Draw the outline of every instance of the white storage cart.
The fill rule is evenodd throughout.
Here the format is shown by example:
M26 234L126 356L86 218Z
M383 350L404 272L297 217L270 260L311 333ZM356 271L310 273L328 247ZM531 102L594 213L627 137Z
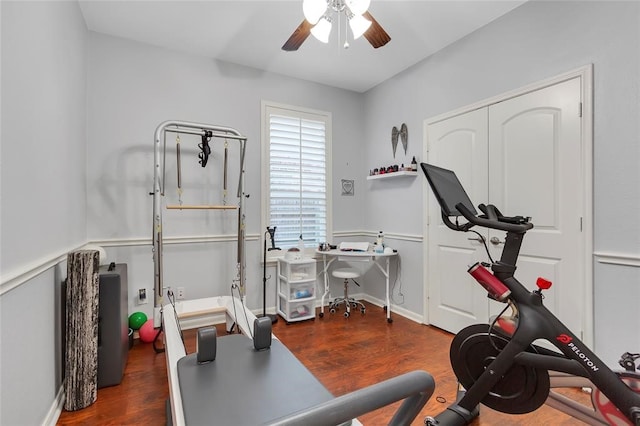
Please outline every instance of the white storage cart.
M277 310L278 314L282 316L287 323L311 319L315 319L316 279L316 260L309 258L305 259L295 260L278 259L277 267L277 289L278 293Z

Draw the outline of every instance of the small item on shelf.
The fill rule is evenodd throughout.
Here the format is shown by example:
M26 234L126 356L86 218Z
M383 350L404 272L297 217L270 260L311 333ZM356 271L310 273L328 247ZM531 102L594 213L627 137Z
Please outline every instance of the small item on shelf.
M411 164L411 170L413 171L417 171L417 162L415 157L414 155Z

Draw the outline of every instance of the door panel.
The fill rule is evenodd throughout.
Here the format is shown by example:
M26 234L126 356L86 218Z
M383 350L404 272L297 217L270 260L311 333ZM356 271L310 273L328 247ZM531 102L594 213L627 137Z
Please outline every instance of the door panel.
M512 212L527 212L527 216L535 217L538 225L554 226L557 219L557 203L555 197L557 190L543 191L539 188L554 188L556 169L556 154L553 128L557 120L558 111L554 109L537 109L521 113L503 123L498 123L498 128L491 127L491 137L499 138L490 142L490 168L497 161L502 170L499 180L502 184L500 210ZM490 114L494 124L503 113L500 109L512 107L508 105L501 106L495 110L490 107ZM496 197L492 202L497 202L497 196L490 190L490 196Z
M428 235L435 237L428 239L428 261L427 270L429 323L454 333L468 325L479 322L486 322L488 317L486 293L466 272L468 265L473 263L483 254L476 251L484 249L480 243L468 239L476 235L468 233L455 232L446 227L442 221L439 206L431 191L429 191L429 210ZM471 200L476 203L487 199L488 192L487 187L488 176L486 165L488 160L487 131L487 110L483 109L475 111L429 126L427 131L428 155L427 162L455 171Z
M440 297L438 309L444 309L453 315L460 315L474 321L479 317L476 313L478 308L477 295L473 288L473 284L469 278L465 268L460 268L457 266L469 264L475 257L475 250L472 248L450 247L439 246L438 260L443 267L439 268L439 272L438 276L440 285L439 290ZM481 305L479 309L484 309Z
M489 107L489 200L506 215L531 216L534 228L526 234L516 276L528 289L534 289L537 276L543 276L555 284L546 294L547 307L577 334L582 330L583 268L579 248L582 244L580 225L582 206L580 105L580 78L571 80L508 100ZM504 232L490 231L489 235L504 239ZM502 246L491 248L497 258Z

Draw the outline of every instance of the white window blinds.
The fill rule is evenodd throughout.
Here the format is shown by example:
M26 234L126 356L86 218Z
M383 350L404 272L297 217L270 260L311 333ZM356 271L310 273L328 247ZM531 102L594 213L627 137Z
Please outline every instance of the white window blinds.
M306 117L310 114L296 114L292 111L287 113L277 112L269 112L269 207L268 224L277 227L276 236L276 244L283 250L297 245L301 234L306 247L313 247L327 240L327 153L326 116Z

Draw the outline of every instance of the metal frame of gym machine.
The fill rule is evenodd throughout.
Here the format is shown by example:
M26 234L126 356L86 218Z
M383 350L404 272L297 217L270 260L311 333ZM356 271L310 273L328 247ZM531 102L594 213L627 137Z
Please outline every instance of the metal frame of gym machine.
M247 138L234 128L223 126L184 121L170 121L161 122L155 131L154 150L154 176L153 203L153 251L154 273L154 326L159 327L161 322L160 315L163 303L163 236L162 209L161 202L164 195L164 160L166 156L161 145L167 132L182 134L188 134L200 136L236 140L240 143L240 166L237 196L238 200L238 211L237 266L239 270L239 276L238 280L241 298L245 296L246 266L245 252L244 179L244 163ZM180 205L178 206L166 206L172 209L230 209L235 207L225 206L206 206ZM226 169L225 171L225 190L226 188ZM163 161L161 164L161 151Z

